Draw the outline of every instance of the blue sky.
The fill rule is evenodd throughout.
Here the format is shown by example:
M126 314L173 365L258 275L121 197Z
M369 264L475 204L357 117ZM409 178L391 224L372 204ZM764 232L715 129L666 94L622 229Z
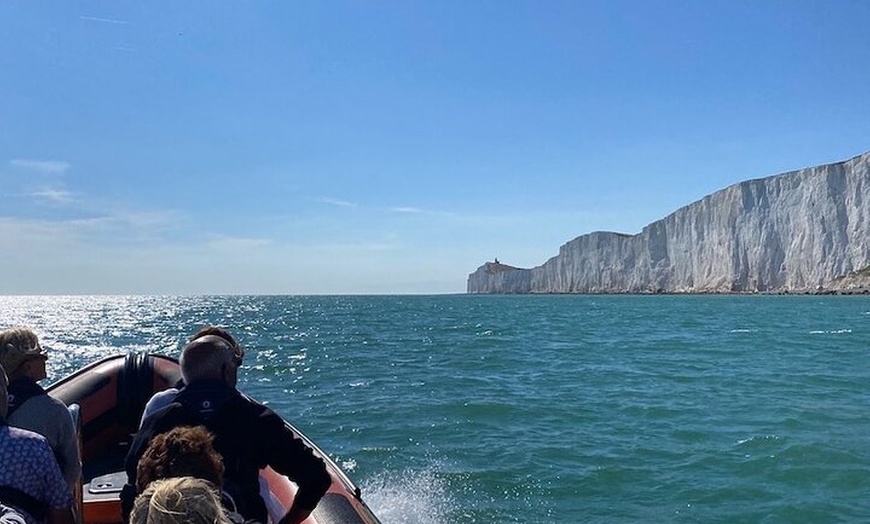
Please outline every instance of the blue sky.
M521 267L540 266L571 238L600 229L630 233L704 196L739 181L849 158L870 149L870 1L702 1L170 2L13 0L0 3L0 210L0 294L394 293L464 293L467 275L492 258Z

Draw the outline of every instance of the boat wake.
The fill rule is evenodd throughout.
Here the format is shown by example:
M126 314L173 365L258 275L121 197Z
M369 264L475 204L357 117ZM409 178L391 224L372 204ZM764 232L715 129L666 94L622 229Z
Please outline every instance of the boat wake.
M449 516L455 509L456 505L448 493L445 481L433 469L422 471L406 470L402 471L384 472L366 480L361 485L362 492L367 503L383 524L442 524L450 521Z

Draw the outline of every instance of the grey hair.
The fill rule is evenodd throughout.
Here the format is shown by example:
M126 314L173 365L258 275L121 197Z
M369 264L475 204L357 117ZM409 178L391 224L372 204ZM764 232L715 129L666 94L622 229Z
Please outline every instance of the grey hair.
M5 350L7 346L12 346L26 351L38 346L38 336L33 330L23 327L13 327L0 332L0 349Z

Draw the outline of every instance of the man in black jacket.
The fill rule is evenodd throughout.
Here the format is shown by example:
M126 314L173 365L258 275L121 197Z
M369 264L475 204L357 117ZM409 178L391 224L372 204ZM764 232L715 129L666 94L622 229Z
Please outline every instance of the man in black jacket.
M193 340L184 347L180 360L182 376L186 385L175 395L173 402L145 418L127 456L126 465L128 484L123 494L126 517L132 504L138 461L153 436L181 425L203 425L215 435L214 447L222 455L225 468L223 488L234 497L238 512L248 519L267 522L267 508L259 493L259 470L267 465L297 484L298 490L292 505L279 524L296 524L306 519L330 486L331 479L322 460L287 428L282 419L268 408L240 394L236 389L238 360L234 355L233 349L225 339L211 334Z

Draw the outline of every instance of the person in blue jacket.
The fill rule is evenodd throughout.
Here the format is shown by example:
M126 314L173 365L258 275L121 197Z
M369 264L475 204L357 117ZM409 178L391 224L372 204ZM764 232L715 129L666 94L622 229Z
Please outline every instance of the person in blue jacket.
M3 521L14 522L24 520L26 524L74 524L72 508L73 504L72 494L48 443L44 437L34 432L8 425L6 419L8 408L7 394L8 380L4 369L0 364L0 504Z

